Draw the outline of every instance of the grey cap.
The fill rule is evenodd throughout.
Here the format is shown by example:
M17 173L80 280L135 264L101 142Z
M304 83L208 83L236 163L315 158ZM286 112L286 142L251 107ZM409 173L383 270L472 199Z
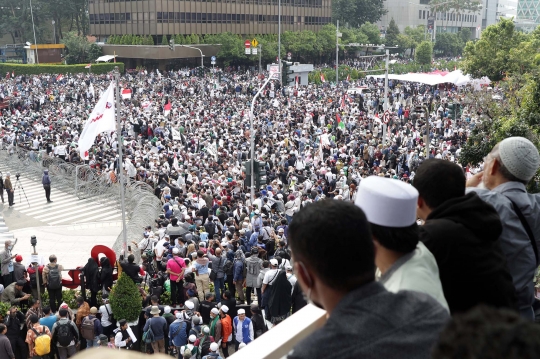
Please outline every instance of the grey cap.
M513 176L524 181L530 181L536 173L540 165L540 157L537 147L529 140L522 137L509 137L499 143L499 154L503 164Z

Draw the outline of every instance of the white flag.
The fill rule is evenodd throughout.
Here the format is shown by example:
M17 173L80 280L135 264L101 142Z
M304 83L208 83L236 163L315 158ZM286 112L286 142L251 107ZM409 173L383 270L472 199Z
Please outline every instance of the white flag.
M94 143L96 137L99 133L115 131L116 127L115 114L114 89L114 85L112 82L107 90L103 93L87 121L79 139L78 144L80 154L83 158L88 156L88 151Z

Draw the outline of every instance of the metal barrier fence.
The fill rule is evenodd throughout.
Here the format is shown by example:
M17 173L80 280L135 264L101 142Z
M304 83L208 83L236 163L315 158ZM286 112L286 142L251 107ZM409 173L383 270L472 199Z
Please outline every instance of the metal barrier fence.
M40 182L44 168L48 168L52 187L62 191L76 196L81 199L88 199L116 209L120 210L120 183L110 183L108 176L87 165L79 165L66 162L59 158L49 156L44 153L26 149L19 147L8 150L0 150L0 162L6 165L14 174L19 173L25 177ZM161 209L161 201L154 195L152 187L145 183L131 180L125 176L125 208L127 222L126 226L128 242L135 241L139 243L144 226L153 225L155 219L159 216ZM118 255L123 248L123 231L116 240L113 249Z

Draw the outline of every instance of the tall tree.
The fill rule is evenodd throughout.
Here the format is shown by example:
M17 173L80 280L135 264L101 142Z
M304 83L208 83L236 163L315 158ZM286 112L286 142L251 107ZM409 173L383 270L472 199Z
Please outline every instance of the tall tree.
M476 78L487 76L493 81L498 81L505 77L505 73L516 71L518 64L523 64L518 56L513 56L527 38L526 35L516 31L515 26L512 19L501 19L497 24L489 26L483 31L479 40L475 42L468 42L464 50L464 60L463 67L465 72ZM529 66L533 63L528 64L524 64L524 66ZM532 49L529 45L528 49Z
M399 44L399 42L398 38L400 34L399 28L398 27L394 19L395 18L392 18L387 29L385 37L385 45L391 46L395 46Z
M360 28L360 31L366 35L368 39L368 42L372 44L378 44L382 43L381 38L380 31L377 25L369 22L365 22L367 23L362 24Z
M332 17L334 21L339 20L343 25L347 24L352 27L357 27L367 22L371 22L373 23L378 21L387 13L387 9L385 7L384 0L334 0L332 3Z
M432 44L430 41L424 41L420 43L416 49L415 59L418 63L423 64L430 64L432 60L433 51Z

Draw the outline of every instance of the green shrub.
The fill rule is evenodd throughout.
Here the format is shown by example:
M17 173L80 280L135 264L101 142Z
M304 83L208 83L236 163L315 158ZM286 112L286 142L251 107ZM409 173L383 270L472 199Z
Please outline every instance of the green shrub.
M25 75L48 74L89 73L89 70L84 68L89 64L63 65L45 64L41 65L4 63L0 63L0 73L15 72L16 75ZM98 63L92 64L90 72L94 74L105 74L114 70L115 66L118 66L121 73L124 73L124 64L119 62L115 63Z
M7 313L10 309L11 306L10 303L2 302L0 302L0 315L3 317L5 317Z
M80 293L73 289L66 289L62 291L62 300L67 304L69 308L73 309L77 309L78 307L76 299L79 294Z
M125 319L129 322L137 320L139 317L142 307L141 297L138 288L131 278L124 273L122 273L117 282L112 288L109 299L113 313L117 319Z

